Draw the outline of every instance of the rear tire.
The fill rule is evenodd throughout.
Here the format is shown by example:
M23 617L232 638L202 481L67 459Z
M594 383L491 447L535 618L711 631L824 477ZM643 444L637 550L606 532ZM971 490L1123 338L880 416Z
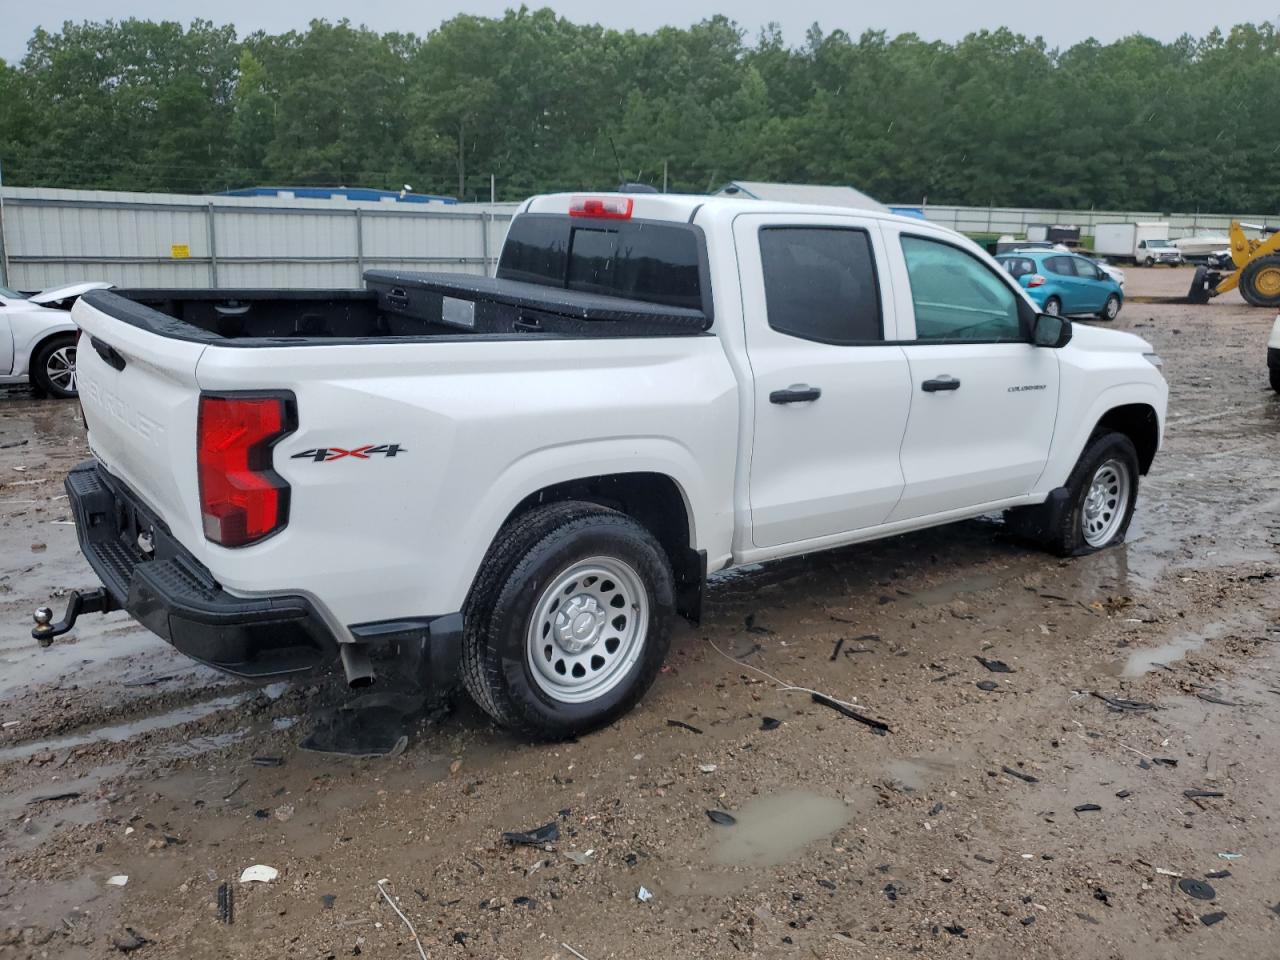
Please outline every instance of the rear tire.
M60 399L72 399L78 396L76 372L76 349L77 338L75 334L60 334L47 340L33 353L29 374L29 378L37 390L49 396Z
M1065 485L1068 492L1067 505L1053 525L1046 530L1045 547L1062 556L1083 556L1123 542L1135 508L1138 490L1139 464L1136 448L1128 436L1115 432L1096 434L1086 446Z
M667 554L649 531L629 516L595 504L573 501L539 507L514 519L500 532L482 564L464 609L463 682L476 703L499 724L536 740L561 740L605 726L630 710L652 684L667 654L675 613L674 579Z
M1119 296L1115 294L1111 294L1108 298L1102 310L1098 315L1099 319L1106 321L1114 321L1118 315L1121 306L1121 302Z
M1243 297L1250 305L1260 307L1280 307L1280 254L1272 254L1255 259L1248 263L1241 272L1238 286Z

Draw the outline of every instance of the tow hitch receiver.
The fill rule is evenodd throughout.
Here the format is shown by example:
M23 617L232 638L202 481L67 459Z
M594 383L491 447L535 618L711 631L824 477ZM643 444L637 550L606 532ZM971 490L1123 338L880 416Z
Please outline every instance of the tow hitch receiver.
M49 607L38 608L34 614L35 625L32 630L32 635L42 647L50 647L54 638L70 631L80 615L92 613L108 613L121 608L104 586L91 591L72 591L66 611L62 619L56 623L52 622L53 612Z

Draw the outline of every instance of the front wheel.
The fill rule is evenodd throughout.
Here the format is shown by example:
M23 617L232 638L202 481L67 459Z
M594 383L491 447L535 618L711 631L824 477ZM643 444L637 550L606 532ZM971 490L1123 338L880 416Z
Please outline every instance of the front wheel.
M50 338L33 354L30 370L30 379L36 388L47 395L60 399L77 398L76 352L76 337L73 333Z
M1115 431L1096 435L1086 447L1066 483L1067 503L1053 527L1047 531L1047 547L1062 556L1081 556L1123 542L1135 508L1138 490L1139 464L1136 448L1128 437Z
M646 528L625 514L588 502L564 502L537 508L511 522L496 539L481 568L464 611L463 680L476 703L498 723L539 741L563 739L601 727L630 710L652 684L668 651L675 610L673 574L665 551Z
M1121 304L1119 296L1111 293L1098 316L1101 320L1111 321L1115 320L1120 310Z

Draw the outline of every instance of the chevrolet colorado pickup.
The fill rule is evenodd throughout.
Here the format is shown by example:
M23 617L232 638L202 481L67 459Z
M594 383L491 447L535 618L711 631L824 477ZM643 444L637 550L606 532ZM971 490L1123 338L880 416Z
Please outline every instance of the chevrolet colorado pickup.
M457 677L495 721L535 738L563 738L610 722L636 703L660 671L676 616L697 620L707 573L1005 511L1010 527L1069 556L1121 543L1162 436L1168 390L1150 345L1137 337L1042 314L995 260L961 235L918 220L865 211L683 195L535 196L514 216L494 278L441 274L367 274L365 291L94 290L78 302L80 393L92 456L66 480L82 550L105 586L73 597L63 620L38 610L35 635L50 640L83 613L122 608L187 655L237 676L271 678L342 665L352 686L383 677Z

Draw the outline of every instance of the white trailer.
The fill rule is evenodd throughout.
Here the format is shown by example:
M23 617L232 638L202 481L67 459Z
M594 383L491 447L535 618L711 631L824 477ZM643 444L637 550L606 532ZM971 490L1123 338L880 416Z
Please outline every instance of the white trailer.
M1094 252L1101 256L1129 261L1139 265L1167 264L1176 267L1184 262L1182 253L1169 239L1169 222L1146 222L1139 223L1099 224L1094 229Z

